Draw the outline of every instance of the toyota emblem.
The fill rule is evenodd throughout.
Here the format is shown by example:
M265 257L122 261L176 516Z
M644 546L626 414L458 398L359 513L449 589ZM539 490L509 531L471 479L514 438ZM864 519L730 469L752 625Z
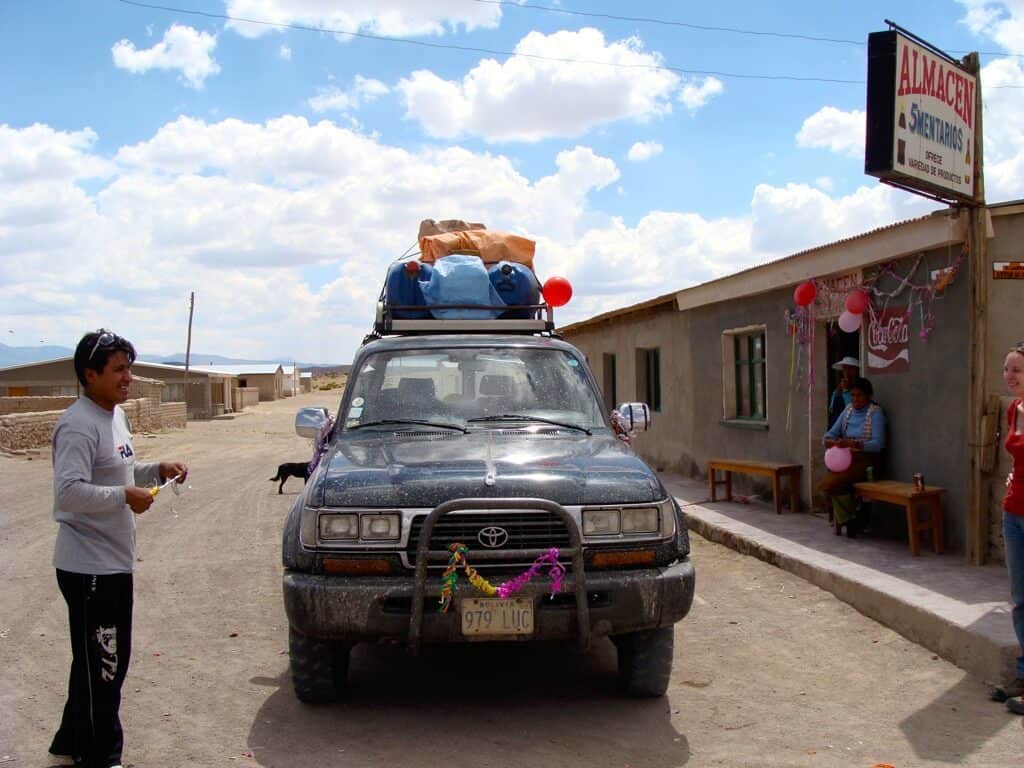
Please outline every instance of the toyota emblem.
M486 548L494 549L502 547L508 542L509 536L508 531L503 528L495 526L489 526L480 530L477 537L479 542Z

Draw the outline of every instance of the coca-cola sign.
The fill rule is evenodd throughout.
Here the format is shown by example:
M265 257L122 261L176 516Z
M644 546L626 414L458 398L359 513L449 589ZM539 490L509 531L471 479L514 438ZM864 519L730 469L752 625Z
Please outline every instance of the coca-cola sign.
M907 307L889 307L870 312L867 339L867 371L871 374L894 373L909 371L909 352L910 320Z

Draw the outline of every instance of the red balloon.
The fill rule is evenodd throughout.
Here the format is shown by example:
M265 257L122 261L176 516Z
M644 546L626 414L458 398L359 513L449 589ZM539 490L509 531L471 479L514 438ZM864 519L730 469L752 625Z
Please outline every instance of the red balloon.
M544 284L542 290L545 301L552 307L559 307L568 303L572 296L572 287L568 280L562 277L555 276L548 279Z
M807 306L813 302L817 293L816 287L812 281L807 281L797 286L794 292L794 300L797 305L802 306Z
M847 297L845 303L846 310L854 314L861 314L868 309L869 299L867 293L862 290L853 290Z

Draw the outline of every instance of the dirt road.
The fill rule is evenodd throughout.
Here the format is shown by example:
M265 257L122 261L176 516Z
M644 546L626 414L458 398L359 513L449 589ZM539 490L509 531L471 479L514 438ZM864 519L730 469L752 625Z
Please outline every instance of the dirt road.
M790 574L693 537L699 594L690 617L678 625L675 668L668 697L651 701L622 700L614 694L615 656L605 641L584 657L565 647L499 646L429 649L417 660L392 647L358 647L353 656L347 702L313 709L295 701L288 676L287 631L280 591L280 535L282 519L300 488L290 479L282 496L268 480L280 462L305 459L310 445L292 433L293 410L301 405L337 406L338 392L310 394L254 408L231 420L191 423L186 430L135 438L140 458L181 458L191 465L190 487L180 499L164 493L139 521L134 650L121 710L126 732L125 762L143 768L195 766L597 766L834 766L1021 765L1024 748L1023 720L986 701L983 684ZM51 469L47 450L32 458L0 458L0 638L0 768L45 767L45 753L62 705L69 659L65 610L50 566L55 528L50 516Z

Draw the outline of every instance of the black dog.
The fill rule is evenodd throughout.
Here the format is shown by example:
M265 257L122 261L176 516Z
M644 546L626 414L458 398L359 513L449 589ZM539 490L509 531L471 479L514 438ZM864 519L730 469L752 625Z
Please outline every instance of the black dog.
M309 464L306 462L290 462L279 465L276 476L269 479L271 481L280 481L279 490L279 494L283 494L283 486L286 480L290 477L301 477L304 481L308 481L309 473Z

